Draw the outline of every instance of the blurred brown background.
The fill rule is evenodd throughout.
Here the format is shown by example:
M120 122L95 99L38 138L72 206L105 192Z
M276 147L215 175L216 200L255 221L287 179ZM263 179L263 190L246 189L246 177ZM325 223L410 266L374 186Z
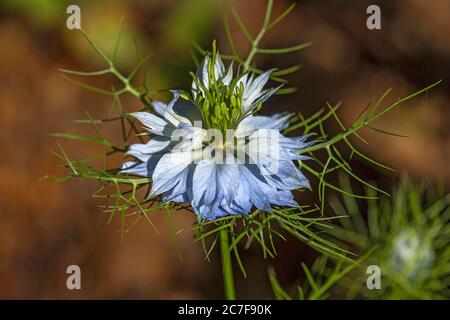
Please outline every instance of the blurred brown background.
M81 70L100 69L101 63L79 33L65 28L66 8L70 3L81 6L82 25L105 50L111 52L122 16L125 30L120 62L125 71L137 60L130 46L133 37L144 52L153 52L149 64L151 89L189 86L189 71L194 67L189 52L192 38L207 47L213 38L217 38L221 48L226 48L221 16L227 6L216 0L102 1L1 0L0 5L0 151L2 156L0 174L0 298L26 299L95 298L139 298L143 299L186 298L222 298L221 272L216 255L210 263L205 262L200 246L192 244L190 225L195 219L192 214L181 212L175 216L176 229L185 229L178 237L184 259L181 263L172 242L164 213L152 219L160 231L158 235L148 223L142 221L135 225L128 224L124 242L120 242L119 221L107 224L107 215L101 213L100 202L89 195L96 190L96 183L78 180L60 184L40 179L48 173L61 174L59 159L50 153L57 148L56 140L47 135L52 132L88 132L84 125L73 123L73 119L86 118L85 109L94 117L104 117L110 104L110 98L88 92L65 80L56 69L63 67ZM378 123L378 127L411 136L404 139L363 132L370 144L359 147L374 158L426 181L443 180L448 186L450 182L449 76L450 66L450 0L345 1L331 0L298 1L294 12L265 39L264 47L287 46L307 41L313 41L313 47L284 57L264 56L256 60L261 68L285 67L299 63L304 67L300 72L289 77L291 84L300 88L297 94L273 98L265 107L265 113L293 110L309 115L330 102L344 101L342 113L347 125L357 116L360 110L390 87L395 87L390 101L444 78L438 87L395 110ZM291 240L281 244L278 261L264 260L258 248L248 250L243 256L250 276L245 282L236 269L239 298L272 298L266 274L266 265L275 263L283 285L291 286L299 274L301 261L311 262L311 252ZM265 0L237 1L236 7L253 34L257 33L265 8ZM355 166L363 176L388 186L396 179L395 175L356 161ZM99 146L61 141L73 159L102 152ZM377 31L366 30L366 6L378 3L382 10L382 29ZM82 291L69 291L66 287L66 267L72 264L80 265L82 273ZM232 22L233 35L241 53L245 53L249 45ZM274 16L287 7L290 1L275 0ZM110 79L100 78L89 82L108 88ZM138 108L137 101L124 100L125 107L132 111Z

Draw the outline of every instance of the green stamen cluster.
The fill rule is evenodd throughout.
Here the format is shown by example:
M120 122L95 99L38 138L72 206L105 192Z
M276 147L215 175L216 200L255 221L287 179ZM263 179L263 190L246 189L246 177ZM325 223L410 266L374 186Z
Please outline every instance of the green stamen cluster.
M239 122L248 114L245 114L242 107L244 90L244 84L238 82L242 75L236 77L227 85L223 83L222 79L216 79L215 72L215 64L218 53L217 54L215 42L213 44L213 52L209 56L207 68L208 76L208 87L201 83L197 77L193 73L192 75L195 83L202 93L197 94L195 99L194 104L202 115L202 119L207 129L217 129L224 133L229 129L235 129ZM258 111L261 107L259 104L252 112Z
M244 88L242 84L239 86L233 87L224 85L221 81L213 83L209 91L204 96L200 95L197 104L200 108L207 128L213 128L221 130L223 132L230 128L235 128L243 116L242 105L242 99Z

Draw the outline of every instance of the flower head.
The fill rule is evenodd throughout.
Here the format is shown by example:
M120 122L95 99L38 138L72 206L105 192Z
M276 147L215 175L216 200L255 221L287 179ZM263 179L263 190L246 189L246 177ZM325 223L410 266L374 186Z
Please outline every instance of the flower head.
M260 116L255 114L263 104L277 89L263 89L269 79L271 71L257 75L248 73L234 77L232 64L227 70L218 55L214 54L205 58L194 76L191 93L172 90L173 98L169 105L159 101L153 101L153 108L157 115L149 112L138 112L131 114L140 121L152 138L145 144L132 144L127 153L139 160L124 163L121 172L151 177L152 181L151 196L162 196L163 202L189 202L200 219L213 220L226 215L246 215L255 207L263 211L271 211L271 205L286 206L298 206L293 197L291 190L309 187L309 182L297 167L294 161L307 159L297 153L312 143L306 141L306 136L287 138L279 132L288 126L289 115Z
M397 272L405 276L409 280L416 279L418 275L423 276L427 275L433 265L435 257L432 246L432 242L419 234L412 226L401 231L393 240L392 249L390 260L392 268Z

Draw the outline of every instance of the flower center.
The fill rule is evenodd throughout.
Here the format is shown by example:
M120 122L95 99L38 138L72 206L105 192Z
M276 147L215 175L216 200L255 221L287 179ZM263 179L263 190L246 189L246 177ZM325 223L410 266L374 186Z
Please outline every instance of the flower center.
M242 84L239 86L228 86L222 83L222 81L213 81L210 86L209 90L204 95L198 95L197 104L200 108L207 129L215 128L225 133L227 129L234 129L244 115L242 109L242 99L244 88Z

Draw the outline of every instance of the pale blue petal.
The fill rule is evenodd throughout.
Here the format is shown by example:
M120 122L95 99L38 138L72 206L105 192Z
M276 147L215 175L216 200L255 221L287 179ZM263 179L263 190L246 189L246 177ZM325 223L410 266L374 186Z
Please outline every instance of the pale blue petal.
M151 154L159 153L168 147L171 141L167 139L163 140L159 140L155 137L145 144L134 144L129 147L127 154L135 157L142 161L147 161Z
M228 70L227 74L223 77L222 82L224 85L229 86L233 79L233 63L231 63L228 69Z
M144 125L146 129L152 133L159 135L165 135L167 132L168 127L168 123L164 120L148 112L135 112L130 114L137 119Z
M289 190L293 190L303 188L309 188L309 181L295 165L292 161L280 161L279 165L276 172L271 172L268 170L262 173L270 185L279 189Z
M219 80L223 78L225 75L225 68L223 63L221 59L219 54L217 54L214 66L214 72L215 80Z
M271 97L274 93L280 89L283 85L280 85L280 86L266 90L260 93L260 94L251 104L251 105L246 108L244 108L246 112L248 112L254 109L259 103L263 103Z
M196 77L199 82L207 89L209 89L209 83L208 66L210 59L207 55L203 60L196 72ZM217 55L214 64L214 76L216 81L226 79L228 82L228 75L225 74L225 67L219 55ZM193 81L191 86L193 98L196 99L197 94L205 94L202 88L198 88L196 83L197 82Z
M243 109L246 113L250 108L256 99L257 100L261 96L261 92L264 86L270 78L271 71L267 71L260 75L254 79L250 77L246 84L245 89L243 96Z
M289 128L289 119L292 118L293 114L291 113L286 114L278 113L271 116L270 117L271 121L272 119L272 123L266 128L269 128L281 130L286 129L288 126Z
M273 116L249 116L242 120L237 127L235 135L239 137L240 136L250 136L255 130L260 129L273 129L280 130L285 128L289 125L288 120L292 116L291 114L285 115L277 114Z
M227 202L231 203L236 192L239 187L240 181L240 177L238 167L236 164L224 164L218 165L217 174L217 181Z
M266 211L270 211L271 209L269 195L274 191L269 185L255 177L254 173L251 173L247 166L239 166L239 170L241 175L241 182L244 188L244 194L249 195L250 200L254 206L261 210Z
M131 174L146 177L148 177L148 173L147 164L146 162L136 162L128 161L124 163L123 162L121 169L120 174Z
M221 205L222 209L230 214L240 214L245 215L249 214L253 206L248 196L246 199L244 196L240 196L240 197L235 199L231 202L223 201ZM238 195L241 195L243 191L243 187L238 189L239 191Z
M177 103L182 103L180 97L180 91L171 90L172 95L173 93L173 98L171 102L167 105L167 107L164 112L164 118L170 122L174 127L178 127L181 123L187 124L192 126L192 123L189 118L186 117L182 115L178 114L174 111L174 108ZM183 106L187 107L187 105L183 103Z
M279 206L298 207L298 203L294 200L292 193L289 191L277 191L274 195L271 200L271 203Z
M173 188L180 180L186 177L184 172L192 161L192 157L191 152L177 152L175 153L169 153L162 156L155 169L152 175L152 179L153 183L152 187L151 194L154 195L160 194L169 190Z
M185 119L186 119L190 120L188 121L190 122L184 121L183 122L193 125L195 121L202 121L202 116L196 107L190 102L179 97L173 105L172 110L178 115Z
M216 177L217 167L212 159L204 159L199 162L196 166L193 177L193 206L199 206L202 200L206 206L210 205L214 201L216 194L216 187L217 189Z
M152 102L152 105L155 111L155 112L164 117L164 114L167 108L168 107L166 103L159 101L156 100Z
M206 56L201 63L196 73L196 78L198 79L199 83L203 85L205 88L209 88L209 83L208 68L209 58L210 57ZM202 88L198 88L194 80L192 83L192 91L194 99L195 99L197 94L200 93L204 94Z
M247 73L241 76L240 77L237 82L236 87L240 87L241 85L241 83L244 87L244 91L245 93L245 88L249 78L249 74Z
M180 202L176 200L182 200L181 202L185 202L187 198L186 195L187 186L188 168L187 170L183 170L181 174L178 177L178 181L176 185L170 190L165 192L163 197L163 201L166 202L171 201Z
M180 194L173 196L173 194L169 192L164 194L162 198L163 202L166 203L170 201L180 203L189 202L189 201L185 194Z

